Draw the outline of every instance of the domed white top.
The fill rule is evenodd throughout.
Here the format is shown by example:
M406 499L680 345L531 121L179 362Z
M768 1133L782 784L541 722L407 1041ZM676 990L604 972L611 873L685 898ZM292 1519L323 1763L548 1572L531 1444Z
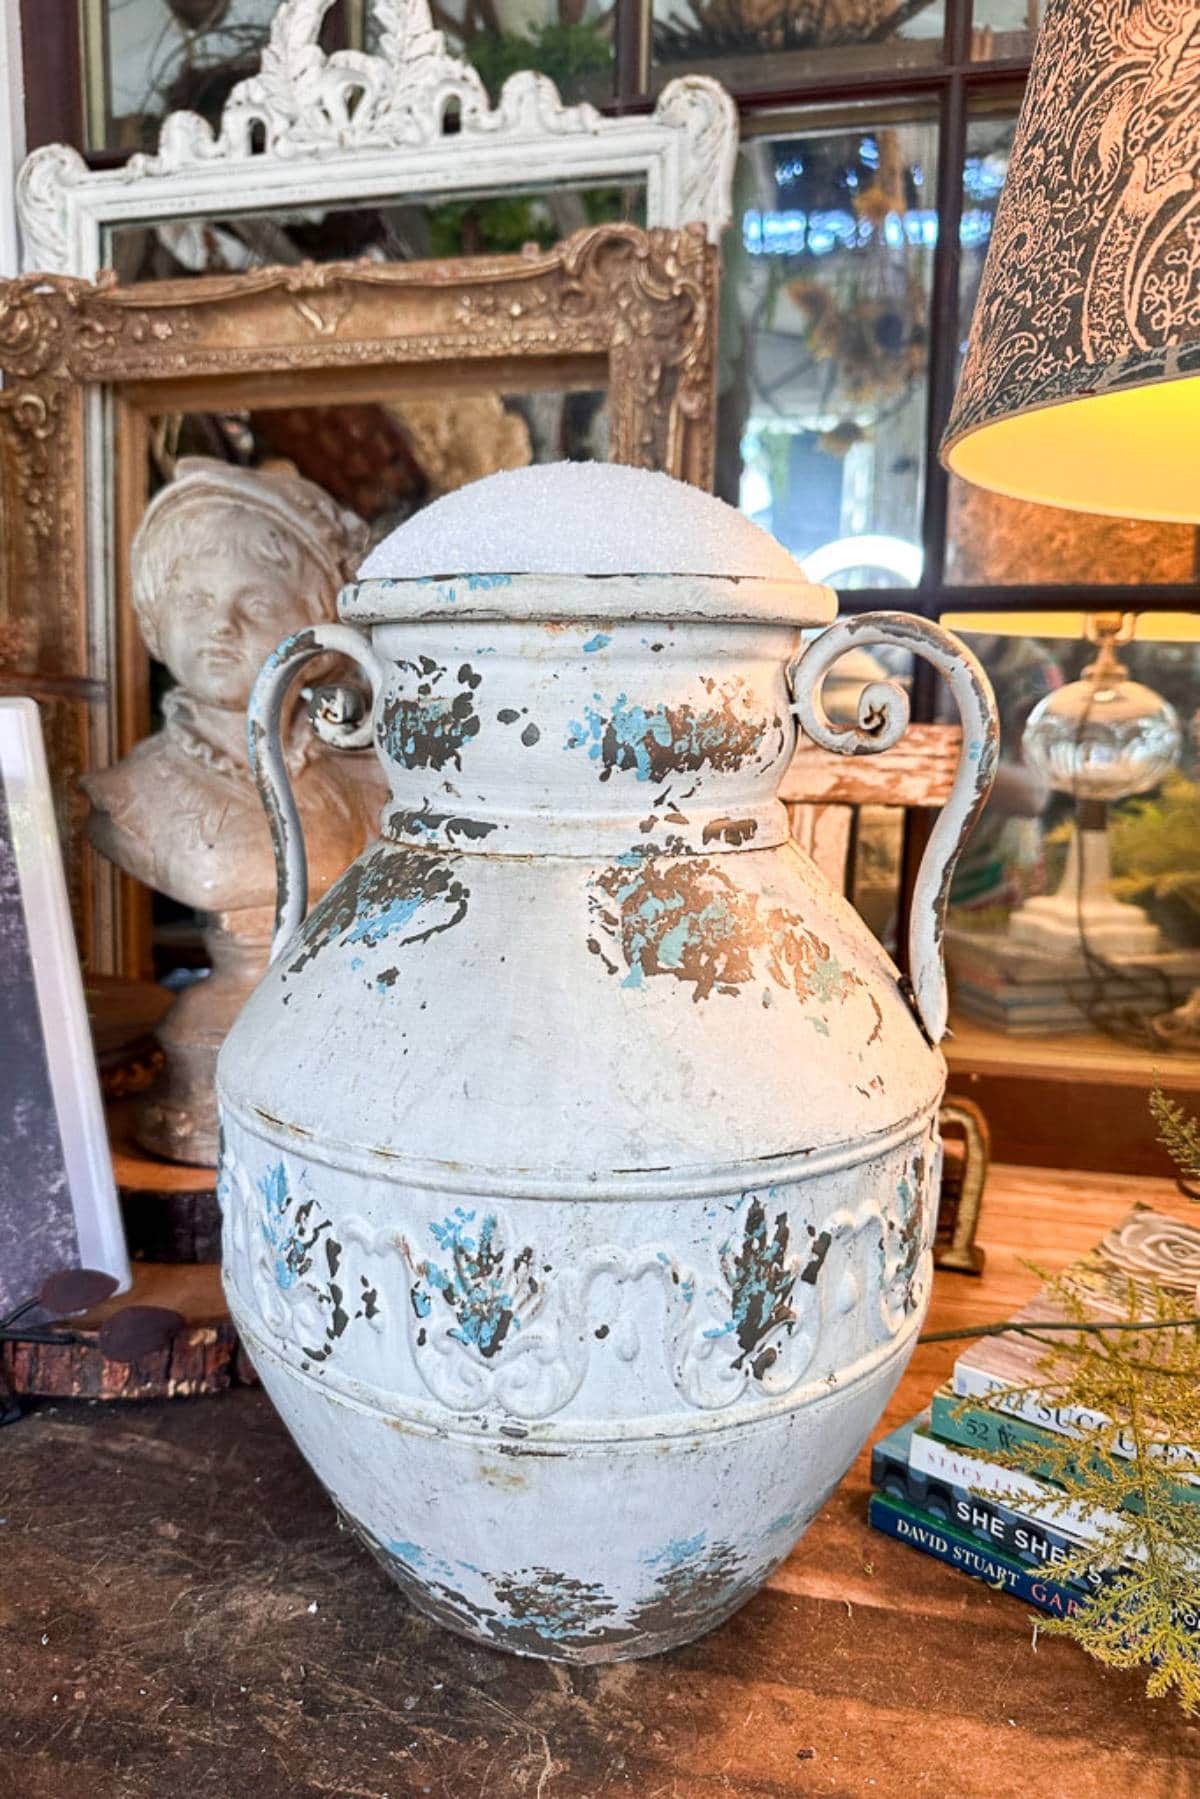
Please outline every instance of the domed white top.
M664 474L610 463L559 462L497 473L444 496L397 528L372 551L358 571L359 580L407 580L464 574L701 575L807 583L798 564L775 539L725 502Z

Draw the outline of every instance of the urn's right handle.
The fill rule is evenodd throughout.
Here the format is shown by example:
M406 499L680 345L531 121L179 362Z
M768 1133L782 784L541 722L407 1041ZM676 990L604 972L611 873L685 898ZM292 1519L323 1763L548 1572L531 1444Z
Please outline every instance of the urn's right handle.
M283 749L282 716L286 696L303 664L332 653L349 658L363 672L370 686L371 702L362 717L345 717L327 697L323 708L313 711L313 727L323 740L340 748L359 749L371 741L373 710L384 677L368 638L356 629L336 623L319 623L300 630L284 640L268 658L257 677L248 706L248 758L268 819L276 862L276 910L270 957L272 961L306 916L308 897L308 867L302 828Z
M942 942L951 882L958 856L990 792L998 761L999 731L994 695L980 662L959 638L935 623L909 614L878 612L839 619L803 649L788 670L794 713L802 730L821 747L847 755L876 754L894 746L909 723L908 699L900 685L889 681L868 683L859 695L857 725L836 725L824 710L820 691L829 669L850 649L887 645L924 657L946 677L957 705L963 729L962 750L951 793L938 818L921 862L912 901L908 947L910 980L916 1013L931 1042L940 1043L947 1028L948 1002Z

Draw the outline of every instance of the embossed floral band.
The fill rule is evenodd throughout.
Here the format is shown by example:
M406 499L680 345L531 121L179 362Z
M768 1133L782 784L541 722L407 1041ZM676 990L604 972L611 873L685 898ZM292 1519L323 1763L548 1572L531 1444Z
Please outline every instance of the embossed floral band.
M967 356L941 453L948 467L967 479L1013 496L1123 516L1200 521L1200 486L1190 454L1200 416L1200 9L1194 0L1049 0L975 310Z

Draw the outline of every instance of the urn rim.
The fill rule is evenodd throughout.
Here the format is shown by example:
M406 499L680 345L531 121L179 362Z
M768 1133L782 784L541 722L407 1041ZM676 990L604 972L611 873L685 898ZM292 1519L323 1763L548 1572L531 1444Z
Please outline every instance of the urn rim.
M356 625L471 621L556 624L573 623L756 624L795 629L826 626L837 616L838 600L833 588L803 580L699 573L601 574L526 572L476 574L450 571L441 575L365 578L344 585L338 597L339 617Z

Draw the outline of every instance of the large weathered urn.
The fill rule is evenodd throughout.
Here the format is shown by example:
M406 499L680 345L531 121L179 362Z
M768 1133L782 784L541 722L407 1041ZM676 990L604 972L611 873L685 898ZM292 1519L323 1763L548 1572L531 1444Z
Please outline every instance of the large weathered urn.
M269 1394L334 1502L416 1606L449 1627L500 1649L581 1662L651 1654L698 1636L743 1604L787 1553L862 1446L910 1355L928 1299L938 1183L945 1005L939 930L954 855L991 782L997 732L987 684L968 651L934 625L892 614L844 619L802 648L802 631L828 625L836 606L769 537L722 503L662 476L613 466L557 465L497 475L439 501L387 539L340 597L341 623L301 630L267 662L250 705L252 752L278 849L280 907L271 966L226 1040L219 1063L226 1288L233 1315ZM823 745L862 754L894 743L907 721L902 693L882 683L863 690L857 726L833 726L819 703L823 674L850 647L888 643L929 656L949 679L964 721L963 764L919 878L908 981L793 842L777 792L801 727ZM304 851L277 734L284 693L307 659L343 651L370 688L370 713L322 728L352 745L373 737L391 787L378 838L306 917Z

